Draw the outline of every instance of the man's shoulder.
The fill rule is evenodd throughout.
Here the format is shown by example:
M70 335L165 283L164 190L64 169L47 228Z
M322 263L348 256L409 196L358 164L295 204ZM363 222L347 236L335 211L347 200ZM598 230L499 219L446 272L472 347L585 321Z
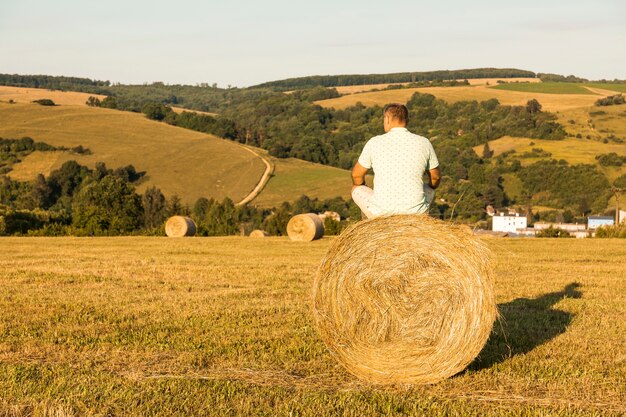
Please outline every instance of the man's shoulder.
M384 140L384 139L387 134L382 134L380 135L374 136L369 139L366 143L366 145L373 146L374 146Z

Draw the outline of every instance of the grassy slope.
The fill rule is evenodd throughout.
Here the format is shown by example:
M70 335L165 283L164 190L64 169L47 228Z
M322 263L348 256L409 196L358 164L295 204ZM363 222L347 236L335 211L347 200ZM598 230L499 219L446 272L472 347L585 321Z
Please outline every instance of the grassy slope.
M316 164L293 158L281 159L269 157L270 161L275 167L273 175L259 196L251 204L267 207L275 206L284 201L293 201L304 194L312 198L326 199L340 196L346 199L350 199L351 180L349 171L333 167Z
M621 241L541 239L490 240L495 254L496 294L503 318L479 359L467 371L433 386L375 388L359 382L337 365L316 334L310 311L311 279L331 239L301 245L284 239L202 238L171 240L163 238L2 238L0 244L0 287L5 289L0 305L0 412L31 409L37 415L107 414L180 415L340 415L353 416L388 415L623 415L626 409L626 353L624 346L626 303L626 246ZM578 292L564 292L566 286L579 282Z
M560 94L594 94L590 90L586 89L582 84L578 83L552 82L543 82L541 83L510 83L497 85L492 87L494 89L510 91L515 91L535 93Z
M626 93L626 83L619 84L605 83L586 83L582 85L588 86L593 88L597 88L611 91L616 92Z
M89 97L92 96L102 99L107 96L102 95L77 92L68 92L34 88L25 88L5 86L0 86L0 101L8 102L10 100L20 103L29 103L35 100L44 99L51 99L58 105L84 105Z
M21 179L27 179L40 169L45 172L57 168L67 160L74 159L81 163L93 167L97 161L102 161L112 168L132 164L139 171L146 171L145 181L137 188L141 191L150 185L156 185L167 195L178 194L185 202L192 203L201 196L221 198L228 196L237 202L249 193L260 179L265 167L261 160L234 143L211 136L148 120L141 114L81 106L65 106L47 107L31 104L0 104L0 137L17 138L25 136L54 145L70 147L82 145L92 150L93 155L79 155L68 153L45 154L35 153L25 159L23 163L16 166L13 175Z
M382 106L391 102L407 102L415 92L432 94L441 99L451 102L467 100L474 100L483 101L492 98L496 98L504 105L525 105L530 99L537 99L546 111L556 111L592 105L601 95L591 93L588 89L585 94L554 94L499 90L488 86L478 86L442 87L432 87L392 90L375 92L364 92L316 102L325 107L333 107L339 109L348 107L360 102L367 106L377 105ZM514 85L541 85L538 83L528 84L511 84Z
M543 159L563 159L572 164L584 163L597 165L600 170L604 173L611 182L621 175L626 174L626 166L616 167L604 167L600 166L595 158L597 154L614 152L620 155L626 156L626 144L622 144L610 143L606 144L592 140L568 138L561 141L554 141L522 138L504 137L490 142L490 147L496 156L506 151L515 149L516 153L508 157L511 160L518 157L523 165L528 165ZM519 155L525 152L529 152L534 148L540 148L552 154L549 158L520 158ZM512 181L505 181L505 190L509 193L519 193L515 185L512 189L507 186L516 182ZM482 155L483 145L474 148L477 154ZM608 205L613 208L613 203Z

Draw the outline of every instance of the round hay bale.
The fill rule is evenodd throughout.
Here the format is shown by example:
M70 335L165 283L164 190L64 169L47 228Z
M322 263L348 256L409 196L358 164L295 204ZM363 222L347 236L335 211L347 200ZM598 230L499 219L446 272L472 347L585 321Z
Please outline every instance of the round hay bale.
M287 226L287 231L288 235L292 241L303 241L308 242L319 239L324 236L324 225L322 220L314 213L298 214L291 218Z
M184 216L171 216L167 221L165 225L165 232L168 237L181 237L194 236L196 232L196 227L195 223L191 218Z
M317 272L313 293L313 313L321 338L340 363L349 371L361 379L376 384L402 383L421 384L435 383L461 371L474 360L486 343L498 313L494 295L492 272L488 264L489 252L482 242L468 233L466 229L422 215L399 215L369 219L346 229L331 245Z
M268 233L262 230L258 230L258 229L252 231L249 236L255 238L263 238L268 236Z

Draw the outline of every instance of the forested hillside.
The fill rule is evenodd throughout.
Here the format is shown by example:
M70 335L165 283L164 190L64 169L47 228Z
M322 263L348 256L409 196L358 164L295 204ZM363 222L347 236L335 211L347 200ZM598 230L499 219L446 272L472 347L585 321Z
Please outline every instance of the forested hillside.
M339 96L337 91L324 85L347 85L360 83L405 82L472 77L522 77L535 76L532 72L517 70L477 69L453 72L443 71L363 76L308 77L265 84L249 89L230 88L225 89L212 85L185 86L156 83L140 86L108 85L104 82L81 80L75 88L106 94L106 99L89 99L89 105L144 113L148 118L172 125L207 133L266 149L271 156L278 158L291 157L346 169L352 167L367 139L382 133L382 107L357 104L341 110L321 107L313 102ZM485 208L489 204L498 207L513 205L528 207L538 203L580 219L590 213L600 213L606 209L610 195L610 183L596 165L572 165L563 160L529 165L502 155L494 157L487 142L506 136L558 141L569 135L554 115L543 110L540 102L532 99L522 106L503 105L497 100L447 102L429 94L414 93L406 103L410 112L409 129L432 140L441 162L444 178L433 214L442 217L474 222L486 219ZM512 196L505 191L505 178L517 178L521 188ZM218 113L214 116L189 112L177 113L171 110L173 105ZM9 78L8 81L45 84L49 78L38 79ZM483 152L478 156L472 147L485 145ZM68 80L50 82L67 88ZM529 157L547 157L551 155L536 152ZM289 93L280 92L288 87L296 90Z

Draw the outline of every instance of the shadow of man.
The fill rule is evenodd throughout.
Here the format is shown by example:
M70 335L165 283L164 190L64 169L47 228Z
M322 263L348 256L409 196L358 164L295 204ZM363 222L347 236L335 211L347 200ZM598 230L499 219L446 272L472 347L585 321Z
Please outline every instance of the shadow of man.
M561 291L549 293L533 299L519 298L507 303L498 305L501 316L500 321L495 323L493 331L487 343L475 361L470 365L469 369L476 370L487 368L519 354L524 354L564 333L573 319L573 314L551 308L564 298L579 298L583 295L578 289L581 285L575 282L569 284Z

